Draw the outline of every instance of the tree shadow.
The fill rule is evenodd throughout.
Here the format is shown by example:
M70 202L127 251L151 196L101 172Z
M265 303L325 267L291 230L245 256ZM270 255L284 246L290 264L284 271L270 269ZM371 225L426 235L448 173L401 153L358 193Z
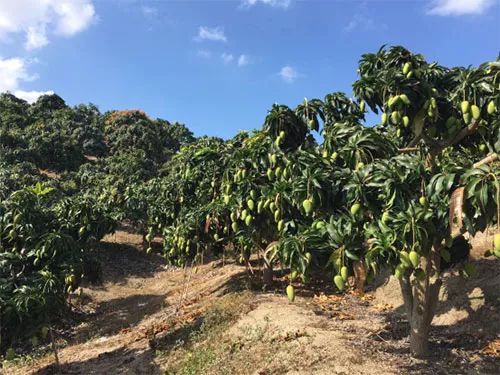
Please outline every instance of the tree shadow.
M99 337L112 335L116 334L122 330L135 326L146 317L153 314L166 306L165 298L161 295L134 295L122 298L118 298L103 302L99 304L95 312L86 316L81 320L87 322L87 325L77 331L75 335L71 340L72 343L77 343L86 342L91 337Z
M98 246L95 255L102 268L102 273L101 282L110 282L118 284L122 284L130 277L137 277L146 278L154 276L155 273L165 269L166 263L165 259L157 254L147 254L133 245L120 243L101 241ZM88 284L88 288L98 288L100 285Z
M83 374L142 374L155 375L164 374L158 365L154 363L154 352L149 349L144 350L128 349L123 347L112 351L102 353L95 357L84 361L65 363L61 365L59 369L53 364L38 370L32 373L34 375Z

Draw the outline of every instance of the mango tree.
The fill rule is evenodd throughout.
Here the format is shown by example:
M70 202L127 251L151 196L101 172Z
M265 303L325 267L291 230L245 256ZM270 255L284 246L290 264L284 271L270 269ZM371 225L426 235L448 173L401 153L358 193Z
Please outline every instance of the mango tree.
M395 265L395 274L399 279L410 326L410 349L413 356L427 355L429 330L435 310L441 283L441 259L450 259L451 238L449 224L449 204L451 192L459 186L464 186L464 229L473 234L498 220L498 180L500 169L498 161L474 169L473 163L485 157L488 152L498 152L499 119L497 111L500 89L499 84L500 66L498 62L486 63L477 68L449 68L426 62L421 55L415 55L401 47L394 47L387 50L382 49L375 54L363 55L359 68L360 79L354 83L355 94L375 112L382 111L382 120L378 130L400 146L400 154L370 165L365 194L373 204L369 214L373 223L367 229L372 245L366 261L375 263L379 261ZM473 272L468 265L465 272Z

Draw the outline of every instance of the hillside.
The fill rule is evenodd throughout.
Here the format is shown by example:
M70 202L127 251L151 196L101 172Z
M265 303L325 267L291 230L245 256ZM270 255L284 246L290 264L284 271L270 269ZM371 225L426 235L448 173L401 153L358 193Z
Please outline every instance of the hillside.
M55 331L62 373L69 374L237 374L371 374L375 371L381 374L435 374L468 373L497 374L500 370L500 333L498 325L500 301L497 292L500 287L500 276L485 278L486 270L499 269L499 261L481 261L478 268L485 273L467 282L468 298L456 293L457 281L453 275L447 276L448 297L441 305L434 323L436 327L431 338L434 349L431 361L410 359L407 347L407 324L397 309L399 297L394 297L395 284L392 280L361 298L351 294L339 295L318 280L311 285L299 287L297 300L290 304L282 294L283 283L278 280L271 291L259 292L257 280L248 276L245 267L230 262L222 267L222 260L214 260L195 268L177 269L167 266L162 258L141 251L141 237L121 231L105 238L101 246L100 258L103 268L103 283L84 286L83 296L72 298L72 314ZM4 374L57 374L52 351L47 347L33 357L9 363L4 370Z

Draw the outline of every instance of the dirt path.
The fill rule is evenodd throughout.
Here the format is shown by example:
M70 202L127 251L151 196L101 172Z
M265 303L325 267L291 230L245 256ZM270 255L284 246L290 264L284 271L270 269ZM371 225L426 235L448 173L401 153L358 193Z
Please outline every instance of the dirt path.
M351 295L339 296L332 294L331 286L319 285L300 290L295 304L289 304L282 292L283 285L278 285L277 294L245 291L245 268L234 264L221 265L220 260L187 271L166 267L161 257L145 254L140 250L140 237L118 232L104 240L101 252L104 279L101 286L84 287L84 298L77 305L86 312L86 320L60 334L58 342L61 372L65 374L243 374L255 375L288 374L399 374L498 373L500 369L498 357L480 356L480 344L467 348L464 343L452 344L462 331L455 329L451 337L446 330L439 332L441 342L432 361L415 361L408 356L407 325L391 306L369 297L362 299ZM57 374L51 353L31 362L7 368L5 374Z

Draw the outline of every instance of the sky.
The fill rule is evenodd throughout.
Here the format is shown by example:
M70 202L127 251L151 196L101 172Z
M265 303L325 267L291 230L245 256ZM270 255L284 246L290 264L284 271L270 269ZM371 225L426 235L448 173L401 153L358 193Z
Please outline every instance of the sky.
M29 101L46 92L55 92L66 100L68 105L93 102L103 111L114 109L143 109L151 116L184 123L197 135L232 137L237 131L260 128L268 110L274 102L294 107L305 98L322 98L330 92L341 91L352 97L352 84L357 78L357 64L362 53L375 52L384 44L403 46L445 66L469 66L496 59L500 51L500 0L206 0L202 1L186 0L0 0L0 92L9 91Z

